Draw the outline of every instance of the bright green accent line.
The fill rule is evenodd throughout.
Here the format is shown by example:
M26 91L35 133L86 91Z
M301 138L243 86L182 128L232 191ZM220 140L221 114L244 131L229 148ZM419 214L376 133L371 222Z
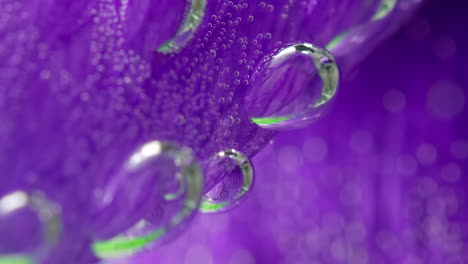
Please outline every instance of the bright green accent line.
M332 50L334 48L343 41L347 34L348 33L345 33L341 34L334 38L326 47L327 50Z
M23 256L7 256L1 257L0 255L0 264L33 264L33 262L31 258Z
M171 40L167 42L161 46L158 50L159 52L166 53L170 52L174 45L174 41Z
M202 202L200 205L200 209L201 211L206 213L207 212L213 212L218 211L225 207L228 203L223 203L217 204L206 202Z
M377 12L372 19L373 20L375 21L380 20L386 17L390 13L392 12L396 5L398 0L381 0L381 3L379 7Z
M144 248L148 245L156 240L165 234L165 229L159 229L154 232L148 235L140 237L134 238L129 238L122 236L106 241L98 242L94 243L92 247L95 253L98 257L105 258L111 258L120 257L132 254Z
M251 119L255 124L262 125L267 125L276 124L289 119L289 117L279 117L277 118L251 118Z

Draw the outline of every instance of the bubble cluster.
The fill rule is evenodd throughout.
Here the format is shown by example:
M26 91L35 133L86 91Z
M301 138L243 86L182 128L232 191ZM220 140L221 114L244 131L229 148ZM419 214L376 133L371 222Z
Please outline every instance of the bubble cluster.
M243 173L241 190L223 206L236 205L252 187L253 171L249 158L270 142L274 129L303 127L315 118L335 95L338 81L337 66L332 56L323 48L330 42L346 66L357 59L363 60L364 55L356 56L356 45L345 45L349 39L352 44L366 45L366 34L350 31L371 17L386 22L400 1L345 2L339 5L333 1L279 0L252 1L240 0L146 1L117 1L109 0L65 2L49 1L40 4L15 0L0 0L2 5L0 56L0 170L3 176L1 190L23 184L34 190L40 190L53 199L63 216L64 240L47 258L47 263L63 263L72 259L78 263L89 263L98 261L93 254L103 257L132 254L170 236L183 225L197 208L203 188L217 186L239 174L230 169L213 175L205 173L206 185L202 186L197 159L203 166L220 149L229 149L224 156L235 160ZM307 145L282 149L272 160L288 164L277 170L287 174L297 171L307 162L327 162L334 157L330 153L331 141L311 140ZM299 88L299 93L291 96L296 99L306 95L305 101L285 102L285 106L260 116L245 108L245 100L262 88L268 89ZM333 165L324 178L330 188L335 183L348 184L341 198L352 203L362 198L355 184L344 182L343 172ZM271 208L282 202L292 207L303 202L298 193L314 194L315 189L301 190L301 186L292 185L272 195ZM185 259L213 262L215 255L207 251L204 242L189 249ZM349 245L333 236L332 256L341 260L349 254ZM333 233L344 225L341 218L332 214L323 228ZM282 78L289 80L292 84L283 86L261 75L272 68ZM250 256L247 247L231 261L253 262L258 256ZM273 67L284 53L293 49L282 70ZM289 120L280 120L281 125L259 124L258 118L277 121L286 114ZM442 175L455 175L457 167L447 165ZM451 47L448 41L439 41L436 47ZM439 107L438 101L428 100L429 108ZM292 242L286 236L273 243ZM279 224L288 227L288 222L278 216ZM450 52L441 52L439 58L449 58ZM290 55L298 55L298 61L290 61ZM285 68L292 70L290 74L280 74ZM371 51L371 44L358 51ZM464 156L456 147L453 155ZM301 215L301 210L294 210L293 215ZM344 52L339 50L344 46L351 47ZM302 152L310 154L302 159ZM236 184L227 184L232 189Z

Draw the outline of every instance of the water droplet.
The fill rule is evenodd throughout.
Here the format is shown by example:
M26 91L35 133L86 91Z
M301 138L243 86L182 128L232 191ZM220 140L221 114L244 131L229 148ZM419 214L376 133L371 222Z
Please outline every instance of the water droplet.
M177 52L181 49L186 46L188 42L192 39L194 35L202 21L205 14L206 6L206 0L190 0L187 7L188 12L176 35L172 40L170 40L158 49L159 52L164 53L172 53Z
M239 204L242 199L250 190L253 184L254 176L254 172L253 167L249 158L240 152L231 148L230 150L221 151L217 153L214 159L222 160L227 158L231 159L236 162L242 173L242 184L240 189L238 193L231 199L227 201L217 202L205 195L202 199L200 207L200 211L204 213L213 213L222 212L227 210Z
M211 50L210 53L211 57L215 58L217 55L216 51L215 50Z
M30 263L41 262L59 242L61 236L62 226L60 211L57 205L53 203L40 194L21 190L17 190L0 197L0 236L6 244L0 242L0 263Z
M234 123L235 122L235 118L233 116L229 116L224 120L223 120L222 124L225 126L232 126Z
M189 148L181 148L169 142L151 141L138 148L130 157L125 164L121 172L106 187L104 193L111 198L104 199L106 204L111 205L113 200L123 202L121 196L127 197L127 205L138 207L141 212L144 203L151 206L150 211L135 220L133 226L112 239L94 243L93 248L96 255L102 258L112 258L131 255L153 245L169 233L179 230L184 222L196 211L202 194L203 178L198 162ZM145 186L151 183L148 178L156 178L162 178L152 182L153 186ZM176 180L176 188L170 188L172 180ZM177 172L170 168L168 161L175 167ZM155 194L162 198L155 197L154 189L160 190ZM136 199L131 196L141 196L141 200ZM135 190L139 190L139 195L135 195ZM162 205L169 208L165 212ZM119 217L114 214L112 217ZM167 189L176 189L170 191Z
M339 81L339 71L334 59L330 53L323 49L314 45L306 43L290 44L282 47L265 56L255 71L252 77L252 86L245 99L246 112L250 115L252 122L266 129L279 130L295 129L306 126L319 117L327 104L334 96L337 90Z

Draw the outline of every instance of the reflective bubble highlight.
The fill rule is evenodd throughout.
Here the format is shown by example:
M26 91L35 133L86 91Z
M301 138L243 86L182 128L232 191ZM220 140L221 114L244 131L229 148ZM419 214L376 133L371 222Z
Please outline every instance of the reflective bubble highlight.
M144 145L133 154L128 161L126 167L131 170L132 169L138 170L142 165L157 161L162 157L171 159L176 167L179 168L179 172L174 176L180 185L178 191L174 193L170 192L163 195L163 200L159 202L158 206L174 206L165 203L177 203L176 208L179 204L183 207L173 214L165 215L164 212L157 212L152 215L155 219L151 219L151 216L146 216L139 220L136 224L126 231L112 239L105 241L100 241L93 244L93 249L96 255L101 258L114 258L131 255L153 245L160 240L166 235L176 229L180 228L181 224L195 212L198 207L202 193L203 177L200 167L190 148L180 148L174 144L166 142L153 141ZM155 212L162 208L154 208Z
M0 235L5 243L0 243L0 264L7 263L11 264L30 263L39 263L46 258L52 249L56 246L60 239L62 232L62 221L59 207L50 201L41 194L36 192L30 192L22 190L15 190L0 197Z
M216 154L215 159L224 159L228 158L233 160L237 165L240 169L242 173L242 184L240 189L238 193L230 200L221 202L217 202L207 196L203 196L199 210L204 213L216 213L225 211L229 209L238 205L245 196L251 189L253 184L254 176L254 172L252 164L249 158L240 152L231 148L230 150L221 151Z
M167 42L157 50L160 52L163 53L172 53L177 52L185 46L193 37L202 21L205 14L206 8L207 0L191 0L188 5L185 18L175 37Z
M332 55L326 50L309 43L296 43L287 45L274 51L266 56L259 64L253 75L253 83L245 98L245 109L252 122L266 129L279 130L286 130L300 128L308 125L320 116L328 103L336 93L339 81L339 70Z

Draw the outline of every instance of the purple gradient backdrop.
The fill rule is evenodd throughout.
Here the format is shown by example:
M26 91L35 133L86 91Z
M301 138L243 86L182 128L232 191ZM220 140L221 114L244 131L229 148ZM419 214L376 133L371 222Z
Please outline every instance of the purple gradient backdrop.
M164 214L152 208L137 210L150 195L131 179L122 182L123 191L117 192L112 207L98 208L99 192L113 179L122 164L138 145L149 140L169 140L191 147L204 165L219 148L235 148L247 155L259 154L253 159L256 169L256 185L245 203L227 214L197 216L187 231L174 241L122 262L139 263L243 263L468 263L465 247L467 238L465 186L468 154L467 112L468 80L466 68L468 38L466 31L467 4L460 0L448 2L429 0L418 16L362 64L363 59L404 21L422 1L403 0L382 20L369 22L379 1L356 0L340 1L305 1L271 0L269 5L254 1L237 5L230 1L209 1L204 22L197 30L192 43L175 55L166 55L153 51L177 31L186 2L169 0L153 1L84 0L71 3L57 0L35 1L2 0L0 4L4 8L0 22L0 58L0 170L2 174L0 194L18 188L43 192L62 209L64 237L44 263L89 263L97 261L89 248L93 241L109 238L123 231L148 213ZM279 133L261 129L249 121L242 103L255 63L276 45L299 40L325 46L337 36L350 30L354 33L332 50L345 77L331 111L313 126L296 131ZM223 173L207 173L206 192L227 174L224 184L237 175L223 169ZM18 245L31 238L20 235ZM15 229L24 230L31 223L27 222ZM147 191L154 191L153 184L146 184Z
M253 66L267 53L282 43L303 41L325 46L342 33L354 32L333 50L344 75L374 49L379 42L393 32L419 6L420 0L401 0L383 19L376 21L372 19L381 2L357 0L324 1L304 0L300 1L272 0L267 2L247 1L208 1L203 22L197 29L191 42L175 54L169 55L154 51L177 31L187 2L161 1L86 0L70 3L57 0L39 1L1 0L0 5L3 9L0 25L1 44L0 91L0 168L2 175L0 195L17 188L44 193L61 211L63 225L60 244L41 258L44 263L62 263L70 258L76 263L90 263L96 261L90 246L92 242L110 238L123 232L145 216L158 217L178 207L175 203L156 211L147 200L157 191L153 184L138 184L146 179L120 181L117 192L107 191L110 184L120 175L126 160L141 144L155 139L175 142L191 148L204 165L219 149L234 148L251 157L263 148L276 133L259 128L249 120L242 104L246 90L250 89ZM222 174L205 172L207 191L225 175L234 177L230 170L223 170ZM156 174L152 180L162 179L161 171L150 171ZM17 244L30 239L24 235ZM111 202L102 207L103 199Z
M462 1L428 1L419 14L344 80L337 99L327 116L307 129L280 133L270 145L254 158L257 176L256 185L250 197L235 210L220 215L199 215L186 233L174 242L122 263L173 263L196 264L224 263L232 264L275 263L402 263L406 264L435 263L468 264L468 237L466 188L467 184L468 158L468 79L466 63L468 59L468 36L466 32L468 4Z

